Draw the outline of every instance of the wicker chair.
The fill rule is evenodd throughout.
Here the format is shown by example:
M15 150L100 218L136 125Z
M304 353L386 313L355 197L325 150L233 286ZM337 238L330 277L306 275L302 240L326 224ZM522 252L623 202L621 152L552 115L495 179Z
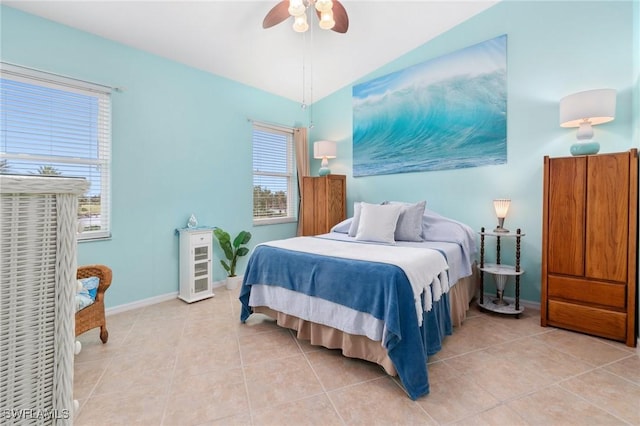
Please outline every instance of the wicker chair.
M75 335L77 336L96 327L100 327L100 338L103 343L107 343L108 337L108 332L106 326L104 299L105 293L112 281L112 272L109 267L102 265L89 265L79 267L77 271L77 279L81 279L95 276L99 278L99 283L96 298L94 303L76 312L75 319Z

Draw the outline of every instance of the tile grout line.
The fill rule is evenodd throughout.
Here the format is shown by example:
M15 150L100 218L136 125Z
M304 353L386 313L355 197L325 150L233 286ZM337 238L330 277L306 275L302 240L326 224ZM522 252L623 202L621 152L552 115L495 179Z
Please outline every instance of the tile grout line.
M238 329L235 333L236 338L236 342L240 358L240 367L242 372L244 388L245 388L245 396L246 396L249 415L249 420L251 425L255 425L255 416L254 410L252 406L251 399L249 392L249 387L245 369L247 365L244 359L242 347L240 341L240 334ZM229 293L228 297L228 301L231 308L231 315L237 314L239 313L234 312L233 303L234 303L233 298ZM247 324L241 323L242 326Z

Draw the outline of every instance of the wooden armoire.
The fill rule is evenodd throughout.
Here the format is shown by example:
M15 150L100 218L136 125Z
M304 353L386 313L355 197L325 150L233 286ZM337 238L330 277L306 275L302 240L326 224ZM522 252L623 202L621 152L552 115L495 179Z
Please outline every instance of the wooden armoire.
M559 158L544 157L544 182L541 309L541 326L550 325L624 342L629 346L636 346L637 276L637 257L638 156L636 148L628 152Z
M346 176L329 174L324 176L317 177L303 176L303 185L302 192L303 196L302 215L302 235L307 236L328 233L332 227L346 218Z

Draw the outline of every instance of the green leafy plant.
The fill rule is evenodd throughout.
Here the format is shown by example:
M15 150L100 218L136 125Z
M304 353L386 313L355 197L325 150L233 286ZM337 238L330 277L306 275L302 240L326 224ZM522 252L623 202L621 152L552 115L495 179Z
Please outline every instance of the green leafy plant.
M248 254L250 250L246 247L242 247L250 241L252 234L246 231L241 231L232 242L229 233L217 227L212 231L226 257L229 262L221 259L220 262L223 267L227 272L228 276L232 277L236 276L235 270L236 270L237 259Z

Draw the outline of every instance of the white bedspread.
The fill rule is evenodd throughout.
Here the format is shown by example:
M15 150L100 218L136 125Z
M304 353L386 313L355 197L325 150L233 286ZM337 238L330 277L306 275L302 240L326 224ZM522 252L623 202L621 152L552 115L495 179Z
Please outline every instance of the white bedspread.
M433 301L438 301L442 295L448 291L449 283L447 271L448 266L444 257L439 251L431 249L372 244L366 244L347 242L315 237L299 237L264 243L264 245L303 252L349 259L378 262L398 266L404 271L412 287L419 325L422 324L422 310L430 311ZM424 293L424 306L420 302Z

